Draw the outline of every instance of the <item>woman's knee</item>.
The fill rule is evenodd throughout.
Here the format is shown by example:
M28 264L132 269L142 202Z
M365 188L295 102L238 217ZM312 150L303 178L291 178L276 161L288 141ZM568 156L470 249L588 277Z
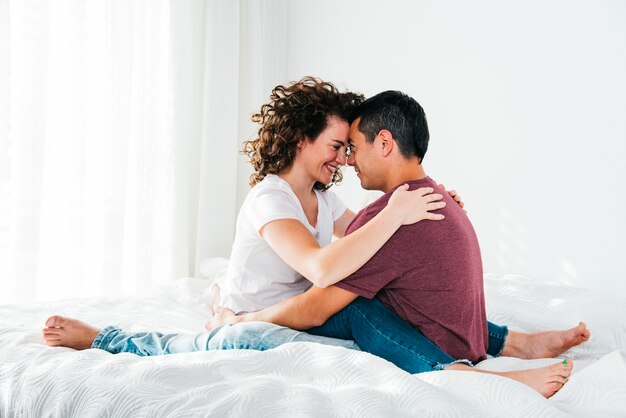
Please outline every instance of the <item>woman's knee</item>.
M246 323L229 324L222 327L211 337L208 343L210 350L221 349L258 349L264 337L264 334L277 326L273 324L262 322L244 322Z

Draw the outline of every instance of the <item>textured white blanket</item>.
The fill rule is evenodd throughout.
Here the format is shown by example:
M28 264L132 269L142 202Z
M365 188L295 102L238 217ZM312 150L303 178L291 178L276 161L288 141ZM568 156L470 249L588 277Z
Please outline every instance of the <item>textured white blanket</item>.
M241 351L204 352L145 358L127 354L114 355L98 350L75 351L67 348L48 348L41 342L40 329L48 315L56 313L77 317L97 325L117 324L129 330L157 330L165 332L195 332L202 329L207 316L208 280L182 279L144 295L130 298L75 300L26 306L0 306L0 417L106 417L283 416L353 416L357 417L446 416L480 417L491 416L524 417L533 416L626 416L626 305L607 296L561 285L540 283L519 276L487 277L485 281L489 319L519 330L538 330L570 327L584 319L593 333L590 341L565 354L576 360L572 378L561 391L548 400L524 385L502 377L473 373L448 371L411 375L372 355L340 348L307 343L289 344L267 352ZM483 361L479 366L486 369L501 370L538 367L555 361L500 358Z

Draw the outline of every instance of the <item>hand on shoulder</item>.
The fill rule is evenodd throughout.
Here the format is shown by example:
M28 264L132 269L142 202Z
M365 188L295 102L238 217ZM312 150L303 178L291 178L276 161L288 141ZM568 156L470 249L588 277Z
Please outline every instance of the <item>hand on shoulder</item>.
M444 215L431 212L445 207L446 203L442 201L442 195L434 192L433 187L423 187L410 192L408 184L403 184L394 191L389 200L387 208L393 215L394 219L399 219L402 225L406 225L415 223L425 219L430 220L440 220L444 219Z

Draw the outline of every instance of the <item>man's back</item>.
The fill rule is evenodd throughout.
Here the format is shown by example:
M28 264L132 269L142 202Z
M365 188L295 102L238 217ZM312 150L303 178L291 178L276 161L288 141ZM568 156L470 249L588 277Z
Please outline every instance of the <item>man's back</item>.
M485 358L488 341L483 286L482 262L476 234L466 214L448 194L441 191L448 206L438 211L447 217L441 221L422 221L416 224L401 227L368 263L352 275L335 285L368 298L376 297L454 358L476 361ZM379 199L362 210L348 228L348 234L361 227L385 207L393 189ZM411 190L423 187L439 188L431 178L408 182Z

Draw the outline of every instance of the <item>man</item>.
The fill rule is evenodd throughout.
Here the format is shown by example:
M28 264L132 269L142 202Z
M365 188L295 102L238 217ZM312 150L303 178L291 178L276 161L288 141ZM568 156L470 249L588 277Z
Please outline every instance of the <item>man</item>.
M332 339L356 340L361 349L385 358L412 373L443 369L480 371L470 366L488 354L530 358L552 357L590 338L584 324L566 331L529 334L518 333L487 323L485 313L480 252L474 231L465 213L446 193L442 193L449 203L441 212L446 218L438 222L421 222L400 228L372 259L356 272L337 284L323 289L314 287L306 292L260 311L237 316L225 309L220 310L208 327L212 332L184 337L145 333L129 335L119 330L98 330L73 320L53 316L47 323L49 333L64 345L76 348L102 348L112 352L122 351L148 355L197 350L234 348L268 349L289 341L314 341L351 347L350 343ZM400 92L388 91L370 98L357 108L350 129L350 152L348 164L354 167L364 188L384 191L385 195L361 211L349 227L347 233L357 230L384 208L393 190L406 183L413 189L425 186L439 188L435 182L427 177L421 164L428 146L429 134L424 111L415 100ZM529 385L548 397L555 393L568 378L572 366L571 362L537 369L504 373L488 372L509 377ZM316 337L293 330L304 330L324 337ZM223 322L242 324L215 328ZM56 326L64 331L53 331ZM386 328L378 327L383 322Z
M490 324L488 332L484 304L482 263L477 239L467 215L455 204L449 204L439 212L445 214L445 220L438 222L423 222L402 226L374 257L355 273L334 285L323 289L314 287L301 295L288 299L262 311L236 316L226 310L219 313L209 327L221 322L264 321L328 337L354 339L353 314L348 313L351 309L360 310L363 306L357 297L376 298L452 357L476 362L484 359L486 354L531 358L556 356L563 348L585 341L590 335L582 323L565 340L557 341L564 335L510 333L507 338L507 330ZM361 211L347 230L346 235L360 227L384 208L394 189L407 182L412 190L421 187L439 187L427 176L421 164L428 147L429 133L424 111L415 100L400 92L387 91L368 99L356 109L350 131L350 151L348 164L354 168L364 189L384 191L385 195ZM529 384L546 396L553 394L561 386L560 375L554 380L545 369L546 377L532 382L514 373L504 374ZM391 360L388 354L380 353L381 347L363 347L362 341L369 342L369 338L361 337L359 343L361 348ZM449 363L432 368L467 370L468 365ZM446 201L453 203L447 193L442 193ZM376 321L373 316L367 320ZM341 318L349 315L351 319Z

